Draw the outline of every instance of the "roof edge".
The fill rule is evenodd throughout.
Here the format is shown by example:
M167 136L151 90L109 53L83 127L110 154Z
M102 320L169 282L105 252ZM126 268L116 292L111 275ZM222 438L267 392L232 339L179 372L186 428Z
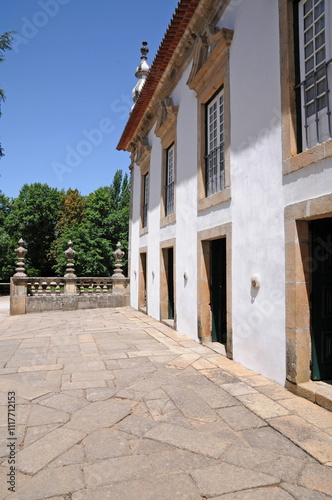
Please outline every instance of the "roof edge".
M201 0L180 0L170 23L157 52L144 85L140 94L131 113L116 149L126 151L130 150L129 146L132 138L136 131L155 92L163 76L174 53L187 29Z

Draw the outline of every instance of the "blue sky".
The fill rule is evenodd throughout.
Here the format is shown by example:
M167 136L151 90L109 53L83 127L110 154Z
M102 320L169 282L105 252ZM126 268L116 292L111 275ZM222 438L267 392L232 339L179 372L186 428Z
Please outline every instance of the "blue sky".
M134 74L140 59L141 42L146 39L149 48L148 63L151 64L177 5L175 0L0 0L0 33L13 30L17 32L12 51L5 54L6 60L0 66L0 88L4 89L7 98L2 107L2 116L0 120L0 139L6 155L0 161L0 190L9 197L16 197L24 183L41 182L60 189L77 188L84 196L100 186L109 185L117 168L127 172L130 161L128 153L116 151L116 146L126 123L132 103L131 91L137 81Z

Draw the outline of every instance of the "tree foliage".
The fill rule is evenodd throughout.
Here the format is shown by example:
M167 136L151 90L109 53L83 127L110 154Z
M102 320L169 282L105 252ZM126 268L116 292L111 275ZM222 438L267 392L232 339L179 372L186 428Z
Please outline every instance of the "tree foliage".
M128 233L130 190L127 173L123 176L122 171L118 170L115 174L111 185L107 187L100 187L86 198L81 197L81 202L75 201L75 206L81 207L70 222L68 217L63 217L64 222L57 226L59 233L56 243L53 247L56 253L56 264L54 269L57 274L63 275L66 265L66 259L64 253L68 246L68 240L71 239L76 252L75 259L75 266L76 274L82 276L111 276L115 263L113 255L117 242L121 242L125 255L123 263L125 273L127 271ZM69 194L73 202L73 193Z
M17 245L18 240L22 237L26 243L26 247L28 251L26 260L27 268L30 276L52 276L52 268L55 263L52 258L49 251L55 238L55 229L57 221L57 216L60 206L61 196L61 192L54 188L49 187L47 184L35 183L30 185L26 184L23 186L17 198L13 200L10 212L7 217L5 226Z
M28 276L64 276L67 260L64 253L68 246L68 241L72 240L76 253L74 261L77 276L109 276L113 274L115 261L113 255L117 242L121 242L125 255L123 263L125 274L127 270L130 187L127 174L123 176L120 170L115 173L113 181L110 186L99 188L87 196L82 196L77 189L69 188L66 193L50 187L46 184L36 183L23 186L17 198L11 200L0 192L0 280L7 281L14 273L16 258L14 250L18 245L18 241L22 236L28 251L25 261Z
M11 200L7 197L0 191L0 279L4 279L8 280L10 275L11 275L15 265L15 255L13 251L15 247L15 243L13 239L7 230L6 225L6 219L10 212L11 206Z

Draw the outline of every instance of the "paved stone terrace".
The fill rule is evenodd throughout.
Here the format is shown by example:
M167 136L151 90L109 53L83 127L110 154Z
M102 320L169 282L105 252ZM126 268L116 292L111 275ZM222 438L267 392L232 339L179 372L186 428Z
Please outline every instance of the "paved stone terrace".
M269 499L332 499L332 413L303 399L206 347L202 346L149 317L130 308L48 313L11 317L0 306L0 374L1 434L0 497L12 500L61 500L130 500ZM16 391L17 485L15 494L7 491L8 462L7 391Z

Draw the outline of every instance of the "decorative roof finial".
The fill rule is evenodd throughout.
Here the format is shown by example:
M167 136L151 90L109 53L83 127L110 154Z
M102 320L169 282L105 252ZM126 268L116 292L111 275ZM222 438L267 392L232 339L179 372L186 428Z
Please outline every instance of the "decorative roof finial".
M142 42L142 46L140 50L142 54L141 59L141 60L145 59L145 60L147 59L147 55L149 51L149 48L147 47L147 43L148 42L144 41Z
M133 101L136 102L143 87L148 74L150 68L146 61L147 61L147 55L149 51L146 41L143 40L141 50L141 61L138 67L137 67L135 75L138 81L132 92Z

